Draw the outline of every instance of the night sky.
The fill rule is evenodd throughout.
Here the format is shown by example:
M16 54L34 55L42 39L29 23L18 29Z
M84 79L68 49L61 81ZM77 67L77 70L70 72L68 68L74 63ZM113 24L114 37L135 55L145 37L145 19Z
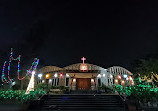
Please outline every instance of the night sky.
M116 65L124 67L132 71L133 67L132 65L134 61L143 58L152 53L156 53L158 46L158 10L157 3L141 0L116 0L106 2L102 2L82 1L78 1L74 0L70 1L46 0L25 0L1 0L0 3L0 65L2 68L4 60L8 59L9 56L10 48L13 47L15 56L21 53L22 57L22 63L26 65L32 62L34 57L38 57L40 60L39 67L47 65L54 65L60 67L64 67L76 63L83 61L80 60L83 56L87 58L86 62L98 65L105 68Z

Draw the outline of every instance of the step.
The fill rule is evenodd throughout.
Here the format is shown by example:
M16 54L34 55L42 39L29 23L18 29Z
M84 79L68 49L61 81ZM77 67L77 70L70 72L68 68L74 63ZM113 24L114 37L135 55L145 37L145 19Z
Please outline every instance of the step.
M43 97L45 99L40 99L43 101L42 106L43 109L54 109L52 108L61 109L75 109L73 110L79 109L83 109L81 110L86 109L98 109L119 110L120 108L120 111L123 109L123 106L121 102L121 98L117 95L81 95L75 94L73 95L48 95L47 97L47 95Z
M111 100L122 100L120 99L113 98L109 99L103 99L95 98L97 99L89 98L79 98L81 99L77 98L48 98L45 100L95 100L93 101L102 100L100 101L104 100L108 100L106 101Z
M90 97L79 97L65 96L60 96L58 97L48 97L44 99L91 99L98 100L96 99L102 100L106 99L107 100L112 99L117 100L121 98L117 96L118 97L92 97L94 96Z
M64 102L57 103L53 102L54 103L50 102L45 103L43 104L50 104L48 105L53 104L70 104L75 105L73 104L78 104L82 105L83 104L83 105L88 104L92 105L97 104L105 105L114 104L120 104L118 105L122 104L117 102L113 103L87 103L89 102L85 103L74 103Z
M65 103L69 102L70 103L121 103L121 101L115 101L117 100L113 101L112 100L106 101L108 100L97 101L83 100L59 100L61 101L57 100L59 101L55 100L51 101L53 100L46 100L48 101L43 101L47 103L47 102L50 103L63 103L61 102Z
M121 107L95 107L89 106L91 107L51 107L53 108L49 107L42 107L42 109L56 109L69 110L87 110L85 111L89 110L87 111L92 110L101 110L108 111L106 110L113 111L122 111L125 109Z

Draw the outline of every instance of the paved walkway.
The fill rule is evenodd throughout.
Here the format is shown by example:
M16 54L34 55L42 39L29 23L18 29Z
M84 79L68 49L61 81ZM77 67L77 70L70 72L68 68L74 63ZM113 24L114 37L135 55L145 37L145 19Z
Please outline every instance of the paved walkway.
M0 111L22 111L22 107L18 105L8 104L0 104Z

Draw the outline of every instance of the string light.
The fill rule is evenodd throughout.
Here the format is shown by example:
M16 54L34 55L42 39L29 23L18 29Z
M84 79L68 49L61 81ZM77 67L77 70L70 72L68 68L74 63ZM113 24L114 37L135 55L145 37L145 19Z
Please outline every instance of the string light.
M11 48L10 59L9 57L8 68L7 66L8 72L7 70L8 74L7 73L8 77L8 81L5 77L5 72L7 60L6 62L5 60L2 71L2 75L1 78L4 83L9 83L13 80L11 79L10 78L10 70L11 62L14 61L18 61L17 70L17 78L20 80L22 80L34 70L36 70L37 66L39 62L39 59L35 58L34 61L31 66L29 70L28 68L26 75L25 76L21 78L19 77L20 69L20 61L21 55L20 55L16 58L13 57L13 48Z
M8 100L11 101L9 100L16 101L14 100L19 101L23 102L27 100L27 101L33 99L35 99L38 95L42 95L46 93L46 92L40 89L36 89L34 92L30 92L30 93L31 94L25 95L25 91L19 90L14 91L12 90L0 91L0 99L1 101L6 100Z
M146 81L147 79L147 82L152 82L154 80L156 82L158 82L158 74L156 74L152 72L151 73L151 77L147 76L139 77L140 81Z

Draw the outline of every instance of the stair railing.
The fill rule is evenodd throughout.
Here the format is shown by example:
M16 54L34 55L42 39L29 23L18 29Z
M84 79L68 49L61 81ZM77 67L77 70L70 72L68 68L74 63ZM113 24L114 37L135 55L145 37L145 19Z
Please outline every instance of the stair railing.
M117 90L116 91L123 102L124 111L126 111L126 97L123 98Z
M43 96L47 94L45 92L43 95L38 98L38 100L41 100L42 97L45 97Z

